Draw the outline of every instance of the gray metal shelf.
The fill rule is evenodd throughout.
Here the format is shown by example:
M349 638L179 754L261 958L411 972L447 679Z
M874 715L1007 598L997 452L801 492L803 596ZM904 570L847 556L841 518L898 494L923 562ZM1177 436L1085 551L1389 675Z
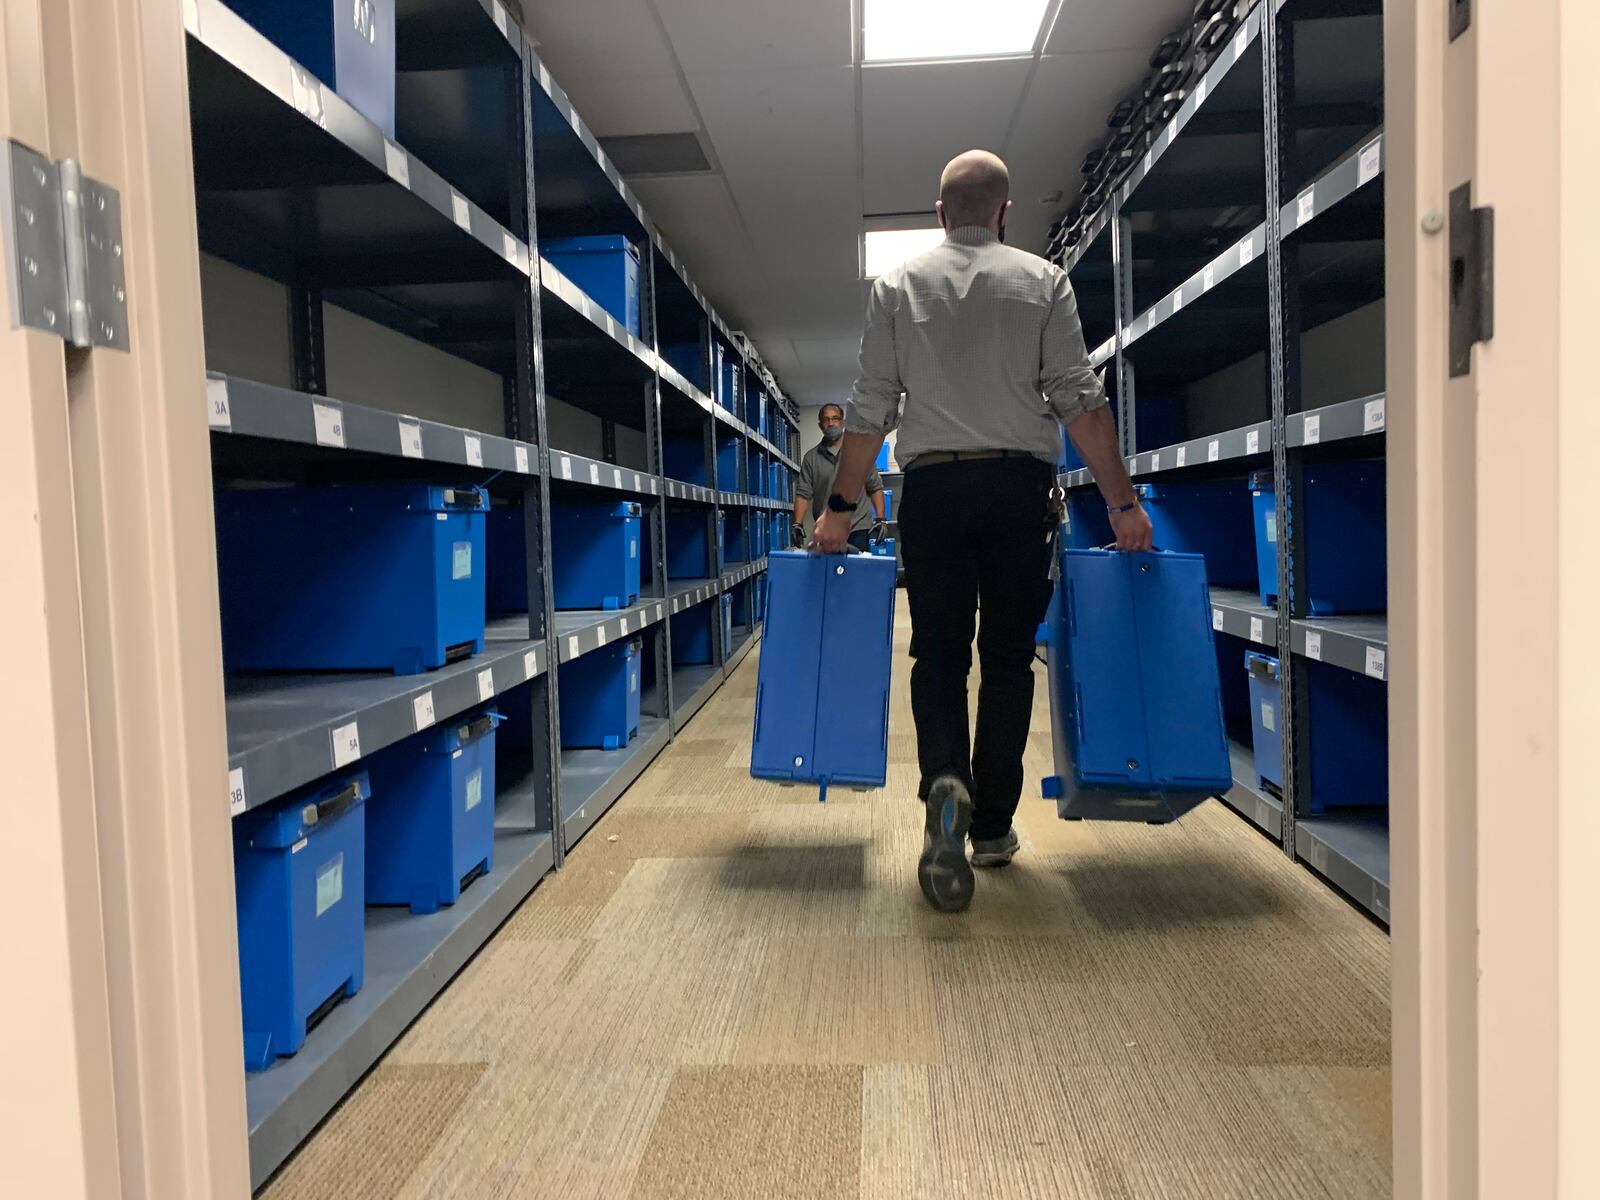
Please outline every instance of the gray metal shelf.
M646 371L655 371L659 364L655 350L644 343L548 261L540 258L540 282L544 292L558 299L572 312L581 316L596 333L602 335L634 357Z
M209 426L214 433L248 436L329 449L362 452L515 474L538 475L539 463L538 448L526 442L225 375L212 372L207 374L206 397Z
M673 483L650 474L565 451L551 449L551 481L598 487L643 496L673 495Z
M1387 618L1383 615L1359 615L1296 619L1291 624L1291 644L1294 653L1382 681L1387 681Z
M756 630L746 626L735 626L733 632L734 646L727 656L724 666L724 675L731 675L743 661L753 647L757 639Z
M1213 629L1271 649L1277 647L1277 630L1278 614L1276 609L1263 606L1257 593L1238 589L1210 588Z
M1293 449L1343 440L1350 440L1382 434L1386 428L1386 394L1380 393L1288 415L1286 419L1286 444Z
M1282 839L1283 809L1281 799L1260 788L1255 771L1253 750L1238 742L1230 741L1229 749L1234 786L1219 798L1249 820L1276 842Z
M698 664L674 667L672 671L674 703L672 717L673 731L681 730L720 687L724 681L724 672L722 667L710 664Z
M1385 163L1384 138L1382 132L1376 132L1359 147L1338 161L1301 191L1294 200L1281 206L1280 217L1282 236L1287 238L1359 190L1380 177Z
M1390 924L1390 862L1387 808L1337 810L1321 815L1299 817L1295 825L1295 851L1297 856L1380 922Z
M368 909L366 920L365 981L362 990L330 1011L297 1054L247 1078L246 1091L252 1188L260 1186L342 1099L553 867L553 843L549 833L496 831L494 869L473 882L456 903L424 917L397 909Z
M668 744L673 730L668 721L659 717L641 716L639 733L623 748L614 751L594 750L563 750L560 754L560 771L563 831L566 845L571 846L589 830Z
M483 653L424 674L405 676L385 674L233 674L225 680L230 777L229 800L233 815L261 805L427 727L448 720L544 673L549 665L544 642L527 640L525 620L520 639L486 642Z
M617 641L626 639L663 620L666 614L666 603L659 599L647 599L626 609L610 612L557 611L554 618L555 641L558 647L558 661L563 663Z

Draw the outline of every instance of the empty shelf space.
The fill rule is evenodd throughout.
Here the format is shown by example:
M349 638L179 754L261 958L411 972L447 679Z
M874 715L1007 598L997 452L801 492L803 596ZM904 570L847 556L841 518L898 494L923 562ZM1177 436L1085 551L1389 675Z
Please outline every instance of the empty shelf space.
M665 719L646 715L641 717L639 732L626 747L615 750L563 750L560 754L560 793L565 844L570 847L594 824L661 751L670 739L671 727Z
M1210 588L1213 629L1271 649L1277 647L1277 609L1262 606L1258 593L1236 589Z
M1390 864L1387 808L1351 808L1297 819L1295 827L1295 847L1296 855L1386 926L1390 920Z

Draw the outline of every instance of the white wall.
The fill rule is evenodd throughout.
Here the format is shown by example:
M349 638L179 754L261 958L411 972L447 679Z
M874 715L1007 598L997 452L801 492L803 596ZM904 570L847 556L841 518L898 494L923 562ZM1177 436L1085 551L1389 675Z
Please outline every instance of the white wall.
M822 405L806 407L800 407L798 416L800 447L801 454L806 453L821 441L821 434L817 422ZM886 439L890 447L890 458L891 466L895 465L894 449L897 432L891 432ZM796 461L800 458L797 454Z

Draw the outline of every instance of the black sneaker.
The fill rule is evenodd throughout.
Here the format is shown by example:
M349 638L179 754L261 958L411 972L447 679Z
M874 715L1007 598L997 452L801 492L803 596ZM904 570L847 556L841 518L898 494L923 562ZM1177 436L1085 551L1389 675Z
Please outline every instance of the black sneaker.
M974 876L966 854L966 840L972 817L972 802L968 790L959 778L948 774L935 781L925 803L925 846L918 863L918 881L925 899L935 910L952 913L963 911L970 905L974 888Z
M972 838L971 864L975 867L991 868L1002 867L1009 864L1020 848L1020 840L1014 828L1009 828L1002 837L990 839Z

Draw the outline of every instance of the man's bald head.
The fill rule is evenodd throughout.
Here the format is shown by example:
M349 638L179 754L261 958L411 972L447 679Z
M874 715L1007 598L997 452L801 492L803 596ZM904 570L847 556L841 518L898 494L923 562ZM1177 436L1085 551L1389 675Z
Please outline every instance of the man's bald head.
M1002 211L1009 202L1009 173L1005 163L997 156L985 150L971 150L951 159L941 174L939 202L945 228L950 229L965 225L979 225L998 229L1002 219Z

